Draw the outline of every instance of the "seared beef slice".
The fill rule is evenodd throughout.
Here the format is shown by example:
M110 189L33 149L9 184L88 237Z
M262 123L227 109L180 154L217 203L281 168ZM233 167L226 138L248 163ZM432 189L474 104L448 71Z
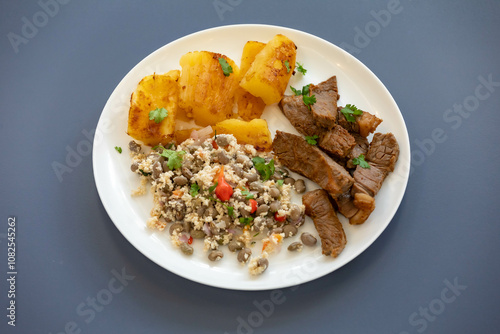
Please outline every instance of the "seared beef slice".
M333 128L337 121L337 110L338 90L336 76L333 76L317 85L310 84L310 96L315 95L316 101L311 107L312 116L316 124L327 129Z
M351 150L356 144L354 137L345 129L339 125L335 125L331 130L323 134L321 137L318 145L323 149L328 152L340 158L343 158L347 156Z
M369 150L366 155L366 160L371 162L384 169L388 172L392 172L398 159L399 155L399 146L395 137L392 133L383 134L379 133L375 133L373 137Z
M291 170L304 176L315 182L321 187L329 192L332 197L336 197L341 194L350 189L354 181L350 175L345 169L330 158L327 154L323 152L316 146L308 144L305 139L299 136L288 133L277 131L273 143L273 149L280 163Z
M298 132L306 136L320 135L324 130L317 126L312 116L310 111L303 101L302 96L284 96L279 105L283 113L294 127L296 128Z
M330 202L327 191L321 189L308 192L303 196L302 201L305 207L305 213L312 218L321 240L322 252L325 255L329 255L336 257L340 254L345 247L347 240L341 223L338 218L336 213Z

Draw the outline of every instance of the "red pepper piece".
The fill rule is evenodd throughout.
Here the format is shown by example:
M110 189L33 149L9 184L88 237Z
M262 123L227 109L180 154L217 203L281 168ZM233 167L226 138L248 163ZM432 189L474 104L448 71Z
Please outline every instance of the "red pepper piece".
M256 200L252 199L251 200L250 198L249 203L251 207L251 209L250 213L254 213L257 209L258 204L257 204Z
M279 222L281 222L285 221L286 217L286 215L280 216L279 216L277 212L274 215L275 220Z
M233 191L232 187L228 184L224 178L224 167L222 164L218 179L218 184L215 190L215 193L220 200L223 201L228 201L232 195Z

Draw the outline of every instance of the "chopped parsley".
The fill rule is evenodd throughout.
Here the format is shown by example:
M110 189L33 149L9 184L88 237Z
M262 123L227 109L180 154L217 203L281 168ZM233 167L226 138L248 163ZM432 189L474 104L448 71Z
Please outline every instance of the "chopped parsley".
M294 87L290 86L290 88L295 95L297 96L302 95L302 91L300 90L295 89Z
M115 150L119 153L121 154L122 152L122 148L117 146L115 146Z
M365 158L363 154L360 154L357 158L353 158L352 161L353 165L358 165L363 168L365 169L369 169L371 168L369 164L365 161Z
M218 184L218 182L216 182L213 186L209 187L209 193L212 193L214 191Z
M199 187L197 183L192 183L194 184L191 184L190 190L190 194L193 198L194 197L199 194L200 187Z
M290 88L295 95L297 96L302 95L304 104L310 109L310 106L316 103L316 99L315 95L309 96L310 90L310 84L307 85L302 87L302 90L295 89L294 87L290 86Z
M289 62L287 59L284 63L285 66L287 70L287 73L289 73L291 69L290 66Z
M167 165L170 170L179 169L182 165L183 155L187 152L183 151L176 151L167 149L162 146L158 146L163 149L163 151L160 155L168 159L167 161Z
M297 67L296 67L298 72L303 73L301 74L305 75L307 71L303 66L301 63L297 62L296 63Z
M277 179L277 183L279 186L283 186L284 182L284 180L282 179L278 180Z
M245 196L245 199L252 199L254 198L254 194L249 191L245 188L243 188L244 190L240 193Z
M315 102L316 104L316 99L315 95L310 96L304 95L303 96L303 101L306 106L310 109L311 109L311 104L312 106Z
M153 173L149 173L145 172L141 169L139 169L139 170L143 176L148 176L152 174Z
M224 58L220 57L218 60L221 66L223 73L226 77L230 75L230 73L233 73L233 69L232 68Z
M244 225L249 225L253 221L253 217L240 217L239 220L240 223Z
M231 217L235 216L234 215L234 207L228 205L224 203L220 200L211 196L208 196L207 198L216 202L220 203L225 207L226 207L228 211L228 215Z
M305 136L305 138L308 144L313 145L317 145L317 140L319 137L318 135L314 135L312 136Z
M149 112L149 118L150 120L154 120L157 124L161 122L165 118L168 116L168 111L164 108L156 108L156 109Z
M265 163L265 159L260 157L254 157L252 160L253 163L255 168L260 174L263 180L264 181L265 181L269 180L272 175L274 175L275 170L274 163L274 159L271 159L269 163L267 164Z
M355 105L347 104L341 111L344 115L347 121L351 122L355 122L356 120L356 118L352 115L362 115L363 111L357 108Z

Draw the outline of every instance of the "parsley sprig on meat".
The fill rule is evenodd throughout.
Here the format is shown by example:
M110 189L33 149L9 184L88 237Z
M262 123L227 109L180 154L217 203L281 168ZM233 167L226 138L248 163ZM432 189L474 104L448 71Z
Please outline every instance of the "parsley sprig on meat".
M365 158L363 154L360 154L357 158L353 158L352 161L353 165L358 165L363 168L365 169L369 169L371 168L369 164L365 160Z
M346 104L346 105L341 111L344 115L347 121L351 122L355 122L356 121L356 117L355 119L354 115L360 116L358 115L362 115L363 111L359 109L354 105L348 104Z
M302 95L304 104L310 109L312 108L310 106L316 103L316 99L315 95L313 95L309 96L310 90L310 84L307 85L302 87L302 90L295 89L294 87L290 86L290 88L295 95L297 96Z

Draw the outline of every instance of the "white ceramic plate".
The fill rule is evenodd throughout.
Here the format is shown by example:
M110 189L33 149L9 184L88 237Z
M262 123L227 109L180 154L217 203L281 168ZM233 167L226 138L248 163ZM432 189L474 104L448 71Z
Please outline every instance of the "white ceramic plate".
M364 65L342 49L322 39L300 31L282 27L262 25L235 25L210 29L192 34L165 45L148 56L133 68L118 85L107 102L99 120L93 147L93 163L95 182L103 204L113 222L120 231L140 252L159 265L183 277L206 285L237 290L261 290L287 287L316 279L334 271L349 262L371 245L387 226L396 212L404 194L409 174L410 158L409 140L404 120L392 96L378 78ZM140 197L131 197L131 191L139 186L139 178L130 171L131 160L128 153L128 143L131 139L126 133L129 99L139 81L145 76L154 73L164 73L172 69L180 69L179 58L188 51L206 50L225 54L239 64L243 45L249 40L266 42L279 33L286 35L297 44L297 61L301 62L307 70L306 76L298 73L290 79L290 86L301 87L309 83L318 83L333 75L337 75L340 97L339 105L351 103L384 119L377 131L394 133L399 143L401 154L394 173L390 174L376 198L376 209L362 226L351 226L341 216L348 242L343 252L336 259L322 255L319 243L314 247L306 247L299 253L286 251L288 244L297 239L286 239L281 252L270 256L270 266L263 275L255 277L250 276L247 268L237 262L235 254L231 253L224 247L224 259L215 263L208 260L200 241L194 241L195 254L187 257L171 245L167 229L162 232L149 230L145 225L153 204L151 193ZM275 104L266 108L263 118L267 119L272 135L277 129L297 133ZM300 232L309 231L317 236L312 220L308 218ZM318 187L311 182L307 181L308 190ZM116 153L115 146L123 147L123 154ZM254 253L259 253L259 246L254 246ZM300 203L300 199L297 195L294 200Z

